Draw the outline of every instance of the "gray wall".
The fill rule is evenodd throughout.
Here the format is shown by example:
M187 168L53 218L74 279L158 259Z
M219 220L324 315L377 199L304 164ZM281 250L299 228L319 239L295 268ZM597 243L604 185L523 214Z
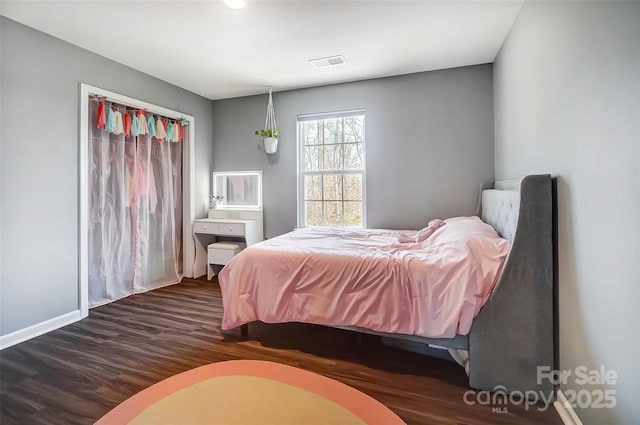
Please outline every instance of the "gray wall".
M261 139L253 134L255 130L263 127L267 103L266 95L215 101L213 116L214 142L213 166L215 171L246 170L263 170L265 235L270 237L287 232L296 227L296 184L297 180L296 143L296 118L298 114L319 113L364 108L366 112L366 190L367 228L421 228L432 218L474 214L479 184L483 181L492 180L494 171L492 75L491 65L475 66L276 93L274 99L276 116L281 132L278 153L272 156L264 153Z
M211 101L0 16L1 51L0 180L0 225L2 261L0 275L0 334L5 335L11 332L78 309L78 202L79 86L82 82L187 113L196 117L196 183L197 211L204 215L209 185L212 131Z
M550 173L558 175L560 368L574 371L580 364L595 369L601 365L618 372L619 383L604 387L616 390L617 402L615 409L576 409L585 424L640 423L640 371L638 366L640 357L640 274L639 270L640 208L640 2L526 2L494 65L495 131L496 178L508 178L533 173ZM575 374L560 388L591 391L602 387L576 385Z

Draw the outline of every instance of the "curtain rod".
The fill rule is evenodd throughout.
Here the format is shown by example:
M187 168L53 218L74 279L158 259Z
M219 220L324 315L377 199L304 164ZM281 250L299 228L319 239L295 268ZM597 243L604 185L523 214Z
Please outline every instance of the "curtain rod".
M176 121L181 121L184 125L184 121L187 121L185 117L183 116L176 118L172 118L162 114L151 111L149 111L145 108L138 106L112 100L106 96L102 96L91 93L89 93L89 97L96 99L99 101L105 101L122 106L126 108L130 108L138 110L142 110L150 113L154 115L157 115L166 119Z

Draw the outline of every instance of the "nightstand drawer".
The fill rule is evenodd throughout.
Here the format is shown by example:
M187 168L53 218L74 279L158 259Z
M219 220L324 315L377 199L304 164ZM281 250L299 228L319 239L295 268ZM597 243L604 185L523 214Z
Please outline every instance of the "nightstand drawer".
M224 225L219 223L209 222L201 222L195 221L193 225L193 233L218 234L218 227Z
M218 226L217 233L221 235L226 235L245 236L245 227L244 223L217 223Z

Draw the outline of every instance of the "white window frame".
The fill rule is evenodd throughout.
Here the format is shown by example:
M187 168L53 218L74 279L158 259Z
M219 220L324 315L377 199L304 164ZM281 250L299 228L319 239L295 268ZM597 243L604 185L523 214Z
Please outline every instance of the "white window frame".
M323 113L298 115L296 123L297 138L296 142L297 154L297 227L302 227L306 226L305 219L305 212L304 175L310 175L341 174L362 174L362 228L367 228L366 187L366 147L367 143L366 130L366 114L364 109L351 110ZM351 170L326 170L304 171L304 147L301 140L300 123L303 121L316 121L328 119L350 117L356 115L363 115L363 167L361 171Z

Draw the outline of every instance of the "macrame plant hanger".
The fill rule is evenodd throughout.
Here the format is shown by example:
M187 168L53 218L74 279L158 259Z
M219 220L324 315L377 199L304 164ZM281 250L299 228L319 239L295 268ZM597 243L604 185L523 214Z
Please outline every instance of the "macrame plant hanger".
M274 154L277 150L278 140L278 133L273 103L272 94L272 88L269 91L269 96L264 129L266 131L271 130L270 137L264 137L264 145L266 153L270 154Z

